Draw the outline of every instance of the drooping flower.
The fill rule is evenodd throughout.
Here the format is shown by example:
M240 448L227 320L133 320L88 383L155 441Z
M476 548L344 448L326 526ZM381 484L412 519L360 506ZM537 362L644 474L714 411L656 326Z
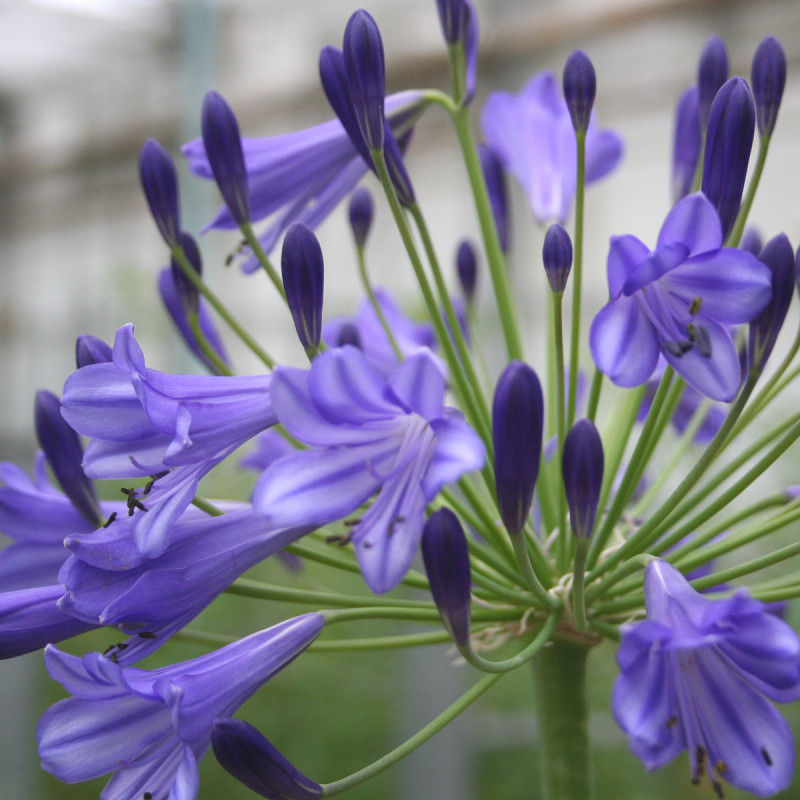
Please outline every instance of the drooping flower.
M598 367L618 385L628 387L643 384L655 370L660 353L689 384L711 399L730 401L740 386L740 361L727 326L752 320L771 299L771 278L769 269L748 252L724 247L720 220L711 204L700 192L684 198L668 213L654 252L633 236L612 237L607 266L611 301L595 316L590 333L591 352Z
M272 250L282 234L293 221L302 222L313 229L320 224L366 173L368 169L339 120L335 119L308 129L276 137L256 138L243 137L242 142L250 196L250 214L253 222L277 215L265 232L260 235L261 244L267 252ZM421 92L408 91L387 96L385 107L386 118L395 135L400 139L411 130L428 103ZM213 178L202 140L196 139L184 145L183 152L193 173L204 178ZM206 228L234 229L236 224L225 206ZM260 268L257 259L250 257L241 264L244 271L252 272Z
M506 170L518 180L526 196L533 216L540 223L550 220L563 223L568 216L576 190L577 158L576 138L567 104L559 91L555 76L549 71L534 77L517 96L502 92L493 93L488 98L481 117L484 136ZM610 130L599 130L591 120L586 133L586 182L590 183L604 177L616 167L622 155L622 139Z
M661 767L685 749L689 754L693 783L707 775L721 797L720 780L761 796L771 795L789 785L794 767L794 748L789 727L770 701L785 702L800 698L800 641L790 627L742 590L723 600L711 600L695 591L677 569L665 561L653 560L647 567L644 586L647 619L623 626L617 659L621 672L614 686L612 708L618 724L627 733L632 750L650 771Z
M294 437L312 447L278 459L264 472L253 493L253 506L276 527L324 524L348 516L377 493L376 498L349 531L363 574L370 588L377 593L387 592L403 578L416 552L424 522L425 506L445 484L455 481L465 472L482 467L485 455L481 440L457 413L443 405L446 383L432 354L423 348L406 358L389 378L376 369L358 348L348 346L322 352L308 370L281 367L275 371L272 388L273 404L281 422Z
M65 384L62 402L64 417L76 431L92 438L84 457L84 467L88 476L100 478L158 477L145 497L129 489L130 513L135 516L132 534L140 550L153 558L167 548L170 527L192 500L201 477L243 443L276 422L269 394L271 376L224 377L220 376L172 375L147 368L130 324L118 330L111 362L89 365L72 374Z
M127 800L132 797L171 798L175 800L194 800L199 788L198 764L210 745L214 718L230 715L261 686L298 656L317 636L325 623L322 615L314 613L291 619L199 658L150 671L131 668L123 669L97 652L80 658L63 653L51 646L45 650L45 661L51 676L75 696L52 706L41 718L38 728L39 750L43 767L68 784L114 772L102 795L107 800Z

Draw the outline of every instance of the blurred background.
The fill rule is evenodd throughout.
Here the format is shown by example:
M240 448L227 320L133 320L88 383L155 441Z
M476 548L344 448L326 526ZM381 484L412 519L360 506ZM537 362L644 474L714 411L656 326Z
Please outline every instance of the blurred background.
M317 53L326 44L338 44L355 3L347 0L0 0L0 375L0 459L32 465L32 399L38 387L58 392L73 367L75 336L88 332L110 341L119 325L132 320L150 366L173 372L195 370L162 310L154 280L167 255L141 197L136 163L144 139L156 136L178 159L180 144L198 135L203 93L213 87L229 99L245 136L277 135L321 122L331 117L317 78ZM697 55L711 33L726 39L733 73L749 76L751 56L764 35L779 35L790 63L787 89L752 219L767 237L784 230L796 246L800 235L800 69L800 4L792 0L476 0L481 30L477 116L484 97L491 90L518 91L533 73L548 68L559 74L569 52L579 47L590 53L598 75L598 122L619 131L626 140L625 162L609 179L590 189L587 201L587 274L590 315L606 295L605 256L609 235L631 233L652 243L668 209L673 103L695 77ZM298 766L320 781L334 780L377 758L429 720L473 680L443 646L407 653L308 655L275 681L244 711ZM508 677L463 718L401 765L347 796L380 800L512 798L534 796L536 735L528 673L524 669ZM0 664L0 799L95 797L102 785L65 787L39 772L33 730L39 713L62 695L44 676L39 653ZM448 120L434 109L419 123L407 163L443 263L450 262L462 236L477 238L477 225ZM614 671L611 646L591 658L598 796L636 799L684 797L689 784L686 758L647 779L609 715L608 698ZM366 5L384 33L389 90L450 86L434 0L372 0ZM303 363L287 318L260 274L246 276L222 265L237 237L213 232L202 237L207 280L278 359ZM514 188L512 271L519 307L528 320L544 317L546 296L541 281L528 279L540 268L541 231ZM326 317L355 310L355 262L343 206L318 231L326 258ZM381 204L368 253L375 281L417 303L399 240ZM181 164L184 227L196 233L213 215L219 201L213 185L190 178ZM200 797L249 797L208 758ZM235 614L244 631L276 621L292 610L253 606L251 620ZM197 626L229 631L231 605L223 599ZM175 644L163 648L164 663L198 655L200 648ZM244 374L259 367L228 337L234 362ZM106 644L107 634L75 643L75 652ZM310 570L303 579L310 586L329 579ZM690 789L695 798L713 796L709 786ZM535 361L544 345L529 343ZM797 798L800 782L782 796ZM272 578L281 565L263 566Z

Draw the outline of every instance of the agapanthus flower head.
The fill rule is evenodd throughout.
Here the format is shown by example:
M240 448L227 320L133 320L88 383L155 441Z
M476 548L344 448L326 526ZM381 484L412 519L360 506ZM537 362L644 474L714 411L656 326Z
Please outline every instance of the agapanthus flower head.
M575 131L587 131L596 94L596 74L591 61L586 53L582 50L576 50L571 53L566 62L563 73L562 82L563 93Z
M469 240L463 240L459 245L456 256L456 270L462 292L467 303L470 304L474 301L477 283L477 258L474 246Z
M294 223L287 232L283 244L281 262L282 276L288 304L300 342L306 350L313 350L319 346L321 334L324 276L324 264L322 250L318 241L312 230L301 223Z
M568 233L562 226L556 223L550 226L545 235L542 253L543 263L550 287L552 292L558 294L563 293L566 287L572 264L573 254L572 243Z
M470 626L470 603L471 581L469 553L465 534L458 517L447 507L436 510L428 519L423 530L421 549L426 572L433 597L445 626L459 647L469 646Z
M710 109L716 94L728 78L728 57L724 41L718 35L712 35L707 40L701 53L698 65L698 80L697 78L700 123L704 131L708 125Z
M768 268L750 253L722 246L724 238L717 213L704 195L698 192L679 201L666 217L654 251L632 236L612 237L607 266L611 301L595 317L590 332L591 351L597 367L620 386L636 386L645 382L656 369L660 353L689 384L711 399L730 401L740 389L740 359L727 327L752 320L768 304L771 294L771 276Z
M755 125L755 108L752 93L743 78L733 77L724 84L715 97L710 112L707 129L701 190L717 210L722 224L723 235L727 237L735 221L739 208L753 142Z
M767 36L759 45L753 59L751 77L758 129L761 136L768 136L773 132L781 102L785 84L787 67L785 54L780 42L775 36Z
M99 505L93 482L85 475L82 468L83 448L77 434L67 423L61 413L61 404L58 397L46 390L41 390L36 393L34 408L35 429L39 444L60 486L75 507L93 527L98 527L104 523L104 517Z
M385 80L385 66L383 45L379 29L373 17L363 9L359 9L350 18L346 26L342 50L348 77L349 92L359 130L370 150L383 150L385 125L384 110Z
M669 563L655 559L647 565L644 584L647 619L623 626L617 660L621 671L613 689L612 708L618 724L627 733L632 750L649 770L660 768L683 750L688 750L693 782L700 782L706 774L721 797L721 780L764 797L788 787L794 767L794 748L789 727L770 701L785 702L800 698L800 641L790 627L742 590L724 599L712 600L695 591L679 571Z
M445 484L457 480L463 473L482 467L486 455L481 441L458 413L444 406L445 381L435 357L425 348L409 355L389 377L373 367L360 349L347 346L322 352L314 360L309 370L281 367L275 371L271 391L273 405L286 430L310 448L282 457L266 470L253 491L253 506L276 527L325 524L346 517L375 495L371 505L350 528L347 538L353 541L364 578L375 593L383 593L394 587L405 575L415 555L422 532L426 506Z
M532 214L538 222L553 221L564 222L568 216L576 190L577 160L576 138L567 104L561 95L554 75L549 71L533 77L517 96L499 92L491 94L485 104L481 118L483 131L488 143L503 165L519 182L527 198ZM605 176L615 168L622 156L622 141L616 133L606 130L600 131L590 120L586 133L586 182L591 183Z
M151 213L162 237L170 248L178 246L178 238L181 230L177 173L172 159L162 145L156 140L151 138L143 145L139 158L139 172L141 184Z
M544 401L540 382L534 370L522 361L512 361L504 370L499 379L495 391L492 412L492 423L495 458L495 479L500 516L508 531L513 534L521 534L529 515L541 456L544 413Z
M214 754L221 766L242 783L257 794L270 800L318 800L324 791L321 786L303 774L268 740L256 728L242 720L231 718L218 718L212 725L212 745Z
M691 192L698 166L702 145L702 134L699 113L699 93L696 84L683 92L676 106L672 163L672 201L676 202Z
M486 185L498 239L503 252L508 252L510 245L510 214L506 174L500 159L488 145L478 145L478 152L484 178Z
M365 187L358 187L351 196L349 206L349 222L358 249L364 247L372 225L374 216L374 204L371 193Z
M75 696L52 706L41 718L38 729L39 749L43 767L65 782L74 783L114 772L102 795L109 800L125 800L136 797L195 799L200 788L197 766L210 745L212 724L217 717L229 716L263 684L292 661L316 638L325 623L322 615L314 613L288 620L204 656L150 671L131 668L123 669L97 652L80 658L63 653L51 646L45 650L45 662L50 674Z
M206 94L203 105L201 120L202 139L211 171L232 219L240 226L248 224L250 220L250 197L242 143L238 122L231 108L221 95L213 90Z
M748 357L751 368L759 370L763 369L776 341L786 316L794 293L795 283L795 255L786 234L780 234L768 242L759 254L759 260L769 268L772 276L772 295L769 303L751 323L749 329Z
M577 421L565 437L562 459L562 474L573 533L578 537L588 538L592 532L599 501L604 469L604 456L601 438L593 422L588 419L582 419Z
M87 365L97 363L107 362L112 360L112 348L105 342L97 337L86 334L80 335L76 338L75 352L76 358L76 367L80 368Z

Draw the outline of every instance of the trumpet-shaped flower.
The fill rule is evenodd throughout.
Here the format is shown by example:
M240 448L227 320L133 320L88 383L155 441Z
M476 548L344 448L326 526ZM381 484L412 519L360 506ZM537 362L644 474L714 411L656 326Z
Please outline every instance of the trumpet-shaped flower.
M325 621L322 615L314 613L291 619L199 658L150 671L131 668L123 669L98 653L90 653L81 658L65 654L51 646L45 650L45 661L51 676L75 696L52 706L41 718L38 729L39 749L43 767L65 782L74 783L114 772L102 795L107 800L128 800L134 798L194 800L199 788L198 764L210 745L214 718L230 715L263 684L297 657L318 635Z
M647 567L644 586L647 620L623 626L617 660L622 671L614 686L612 706L617 722L628 735L632 749L650 771L664 765L684 749L689 751L693 783L707 774L721 797L721 779L742 789L765 797L788 786L794 768L794 750L790 728L769 701L785 702L800 697L800 642L790 627L742 590L727 598L713 601L695 591L677 569L664 561L654 560Z
M576 190L577 160L576 136L567 104L559 91L555 76L549 71L534 77L517 96L502 92L493 93L488 98L481 117L483 131L488 143L507 171L514 175L524 191L534 218L541 223L549 220L563 223L568 216ZM610 130L598 130L592 119L586 131L586 182L590 183L604 177L616 167L622 155L622 139Z
M389 379L371 365L359 348L348 346L324 352L315 359L310 370L280 368L274 373L272 399L280 420L293 436L312 447L286 456L273 463L260 478L253 495L254 507L276 527L325 524L352 513L377 493L374 501L351 529L351 536L366 582L376 594L390 590L403 578L416 552L422 531L426 503L438 494L442 486L483 465L485 454L481 440L455 411L444 406L445 381L431 352L423 349L406 358Z
M770 300L772 279L768 268L748 252L723 247L722 229L715 209L700 192L684 198L670 211L663 225L654 252L633 236L612 237L607 267L611 301L595 316L590 333L590 345L595 364L619 386L636 386L645 382L656 368L660 353L689 384L711 399L731 401L740 386L740 360L727 326L752 320Z

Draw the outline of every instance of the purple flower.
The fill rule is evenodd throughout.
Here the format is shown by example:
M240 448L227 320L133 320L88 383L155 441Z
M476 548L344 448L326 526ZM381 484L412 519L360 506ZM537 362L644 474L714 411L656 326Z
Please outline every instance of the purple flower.
M596 365L620 386L639 386L655 371L660 353L689 384L711 399L730 401L740 386L740 358L726 326L749 321L768 304L771 293L771 272L751 254L722 246L723 238L719 219L711 203L699 192L683 199L670 211L662 227L655 250L651 252L641 241L630 235L612 237L607 267L611 300L595 317L590 332L590 346Z
M483 466L485 454L482 442L457 413L443 405L446 384L433 355L425 349L408 356L389 378L370 364L361 350L348 346L320 353L309 370L278 368L273 376L272 397L278 417L292 435L312 447L283 457L267 469L254 489L253 506L276 527L324 524L351 514L376 494L374 501L350 531L365 580L375 593L387 592L403 578L416 552L423 526L426 503L433 499L445 483L456 481L463 473Z
M585 131L588 127L596 93L596 74L590 59L583 50L575 50L570 54L565 65L562 81L564 96L569 111L573 126L576 131Z
M170 527L192 500L201 477L243 443L276 422L269 394L271 376L222 377L216 376L172 375L148 369L130 324L118 330L111 362L89 365L72 374L65 384L62 402L64 417L76 431L92 438L83 460L87 475L100 478L158 477L146 496L129 490L129 511L135 518L132 535L141 551L153 558L167 548Z
M351 196L349 207L349 220L355 241L358 248L364 248L373 222L374 212L374 204L371 193L365 187L358 187Z
M323 339L328 346L333 347L339 346L342 332L346 326L354 326L362 349L367 360L376 368L388 375L395 371L398 365L397 356L369 299L365 298L360 305L358 313L355 317L341 317L330 320L323 327ZM435 347L435 335L431 324L415 322L403 314L392 297L383 289L375 289L376 299L402 353L407 357L422 347L431 348Z
M700 119L703 130L708 126L710 109L715 96L727 79L728 75L728 60L726 48L723 40L719 36L711 35L705 44L698 63L698 78L697 83L699 95L699 111Z
M773 36L768 36L759 45L753 59L751 74L751 79L756 110L758 130L761 136L769 136L773 132L784 90L787 70L785 54L779 40Z
M516 97L507 93L493 93L488 98L482 114L483 131L489 145L505 167L520 183L526 195L533 216L540 223L550 220L564 222L568 216L576 189L577 159L576 138L567 104L559 92L555 76L548 71L534 77ZM586 182L590 183L604 177L616 167L622 155L622 140L616 133L606 130L600 132L591 120L586 133Z
M181 229L177 174L171 157L165 149L157 140L150 137L142 148L139 159L139 170L140 180L149 208L163 239L169 247L176 247Z
M695 177L702 147L702 141L699 112L699 94L696 86L691 86L681 96L676 107L672 163L672 201L676 202L690 193Z
M113 771L113 776L102 793L105 800L125 800L144 797L194 800L200 785L197 765L210 745L213 719L231 714L269 679L295 659L318 635L325 621L321 614L309 614L283 622L202 657L150 671L131 668L123 669L98 653L89 653L81 659L48 646L44 655L49 674L75 696L52 706L42 717L37 730L42 767L67 783L81 782Z
M80 335L76 338L75 352L77 369L94 363L100 363L112 360L112 349L107 343L97 337L86 334Z
M572 264L573 256L572 242L566 230L560 225L556 223L549 227L544 239L542 255L545 270L551 290L555 294L562 294L566 287Z
M306 351L318 349L320 342L323 298L324 270L323 254L319 242L311 229L301 223L294 223L287 232L283 243L281 263L282 275L287 301L300 342Z
M573 531L576 537L588 538L592 532L599 501L604 469L604 456L601 438L593 422L585 418L576 422L565 437L562 459L562 471L564 486Z
M621 672L614 686L612 708L618 724L627 733L632 750L650 771L662 766L686 748L689 753L693 783L707 775L720 796L722 779L744 790L765 797L789 786L794 766L794 748L789 727L769 701L786 702L800 697L800 642L791 628L742 590L723 600L710 600L694 590L679 571L666 562L654 559L647 567L644 585L647 619L623 626L617 659Z
M113 625L132 638L107 653L119 664L128 664L145 657L193 619L246 570L310 532L310 527L276 530L246 507L220 516L212 517L194 512L186 514L173 525L169 546L160 556L150 559L143 558L128 535L126 520L90 535L69 536L64 544L73 552L60 571L59 580L63 587L59 608L74 617L98 625Z
M510 246L510 231L511 227L506 173L499 158L488 145L478 145L478 152L485 181L498 238L502 251L507 254Z
M469 240L462 240L459 245L456 257L456 268L458 280L465 300L469 306L473 303L475 295L477 283L477 258L475 248Z
M249 187L251 219L256 221L277 215L260 239L262 245L269 253L292 222L299 221L315 229L352 189L368 170L339 120L335 119L309 129L280 136L264 138L242 138L242 144ZM386 97L386 118L396 136L401 138L412 129L427 104L420 91L407 91ZM185 145L183 150L193 174L210 179L212 174L202 140L196 139ZM232 229L238 227L225 206L206 228ZM255 258L249 257L243 264L244 271L253 272L260 267Z

